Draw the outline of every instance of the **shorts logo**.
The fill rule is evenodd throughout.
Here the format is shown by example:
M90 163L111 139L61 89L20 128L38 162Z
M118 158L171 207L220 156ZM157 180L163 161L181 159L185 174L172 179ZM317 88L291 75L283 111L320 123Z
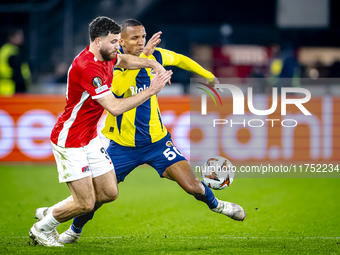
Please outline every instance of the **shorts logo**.
M172 142L171 141L167 141L166 144L167 147L173 147L174 146Z
M100 77L96 77L92 79L92 85L97 88L102 86L103 84L103 82L101 78Z
M90 171L89 166L86 166L82 168L82 172L85 173Z
M151 67L150 73L151 75L155 75L156 74L154 69L152 68Z

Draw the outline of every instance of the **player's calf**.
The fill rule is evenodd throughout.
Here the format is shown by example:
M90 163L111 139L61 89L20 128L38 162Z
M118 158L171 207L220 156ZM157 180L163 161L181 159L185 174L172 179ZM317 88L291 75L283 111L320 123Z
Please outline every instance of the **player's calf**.
M200 182L198 178L191 178L184 184L186 185L182 185L182 188L189 194L195 196L195 197L204 195L205 193L205 189L201 182Z

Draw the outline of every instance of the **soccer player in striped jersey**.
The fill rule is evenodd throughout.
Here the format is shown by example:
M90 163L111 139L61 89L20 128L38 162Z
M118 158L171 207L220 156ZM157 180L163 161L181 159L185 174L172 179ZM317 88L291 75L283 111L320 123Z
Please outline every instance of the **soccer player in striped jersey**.
M56 160L59 174L59 181L67 183L72 195L49 210L43 219L36 216L44 212L39 207L35 216L41 220L32 226L29 233L34 242L44 246L64 246L58 241L59 237L56 228L59 224L80 215L90 212L98 205L116 200L118 193L117 181L112 162L102 145L97 134L97 124L105 108L112 116L119 116L125 111L132 109L149 99L153 95L159 92L170 79L172 72L166 71L160 64L153 60L144 59L130 55L117 55L121 30L119 25L107 17L99 17L91 22L89 29L90 39L90 45L83 50L73 61L68 73L68 80L66 96L66 105L64 113L60 116L51 134L52 149ZM115 65L119 67L133 69L145 67L156 68L158 73L148 89L133 97L118 99L110 92L113 75L113 69Z
M153 167L160 176L177 182L188 194L192 195L198 200L206 203L212 211L223 214L235 220L244 221L245 213L241 206L234 203L227 202L216 199L212 190L197 178L186 159L172 142L170 134L162 122L156 94L139 106L118 116L114 116L108 113L102 133L111 140L107 152L114 163L118 183L123 181L128 174L140 165L147 164ZM160 41L160 32L155 34L145 47L146 35L144 26L136 20L130 19L121 23L122 35L120 42L121 47L117 53L123 55L129 54L155 60L164 66L175 66L197 74L207 79L211 86L219 82L213 74L203 68L196 62L185 56L165 49L155 48ZM111 90L116 98L129 98L145 91L150 85L155 76L152 68L142 68L138 70L131 70L115 67ZM79 217L75 218L70 228L60 235L59 241L63 243L73 243L78 241L84 224L93 217L94 211Z

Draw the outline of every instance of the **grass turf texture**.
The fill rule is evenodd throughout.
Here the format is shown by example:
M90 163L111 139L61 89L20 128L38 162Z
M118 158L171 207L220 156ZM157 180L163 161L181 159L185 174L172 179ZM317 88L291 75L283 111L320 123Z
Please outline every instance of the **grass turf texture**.
M261 253L284 254L340 254L340 220L339 216L340 206L338 195L340 183L340 179L236 179L230 187L221 191L213 191L219 199L240 203L247 212L247 216L244 222L237 222L208 210L207 206L188 195L175 183L158 177L157 173L149 167L141 167L130 174L125 181L119 185L120 195L118 200L101 208L96 214L94 219L85 226L82 236L78 243L66 245L62 248L34 246L28 236L29 229L34 223L34 212L37 207L49 206L65 198L70 194L66 185L58 183L56 166L16 166L0 165L1 176L0 185L1 198L0 217L0 254L139 254L158 254L162 253L181 254L191 253L196 254L257 254ZM71 222L58 226L59 233L67 229Z

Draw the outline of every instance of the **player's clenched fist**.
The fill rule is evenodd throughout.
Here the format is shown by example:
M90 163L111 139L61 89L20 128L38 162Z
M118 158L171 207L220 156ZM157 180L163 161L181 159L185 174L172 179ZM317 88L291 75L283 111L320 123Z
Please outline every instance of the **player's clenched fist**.
M171 78L171 75L174 73L170 70L165 72L164 72L160 74L156 74L154 78L152 80L150 84L149 90L150 89L152 93L152 94L156 94L160 92L161 90L165 85Z

